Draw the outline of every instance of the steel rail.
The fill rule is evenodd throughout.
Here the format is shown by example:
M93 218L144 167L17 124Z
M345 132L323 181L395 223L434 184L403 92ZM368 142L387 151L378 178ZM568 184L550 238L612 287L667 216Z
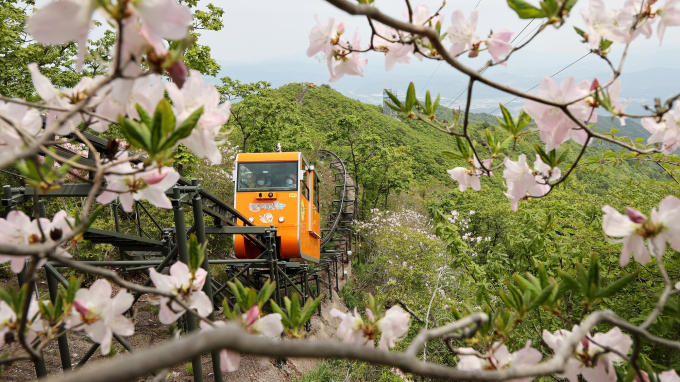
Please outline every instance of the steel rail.
M335 219L330 229L322 239L320 247L323 247L331 240L340 221L342 213L344 207L344 203L346 195L347 181L347 174L344 162L340 159L338 155L328 150L322 149L318 152L334 157L335 159L340 165L342 172L343 179L342 188L342 192L340 198L339 208Z

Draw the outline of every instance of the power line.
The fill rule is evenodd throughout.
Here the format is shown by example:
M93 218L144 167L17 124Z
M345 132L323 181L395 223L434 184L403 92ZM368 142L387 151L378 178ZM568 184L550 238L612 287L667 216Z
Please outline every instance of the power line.
M552 78L558 74L565 70L592 53L593 52L588 52L583 56L568 65L557 72L550 76L550 78ZM540 81L539 84L537 84L531 88L524 92L528 92L534 89L540 85ZM515 96L511 101L505 103L504 105L508 104L519 98L519 96ZM500 106L493 111L489 114L492 114L499 110L500 110Z
M469 86L469 84L465 89L460 92L456 97L447 107L448 108L459 99L461 95L465 93L468 90ZM513 39L510 43L512 44L526 29L535 19L532 19ZM487 67L481 71L480 74L482 74L490 67ZM522 41L526 40L526 35L525 37ZM538 27L534 29L534 30L538 28Z
M419 94L423 94L422 93L425 89L434 75L436 73L440 66L443 61L440 61L437 67L432 74L424 86L419 93ZM482 0L479 0L474 9L477 9Z

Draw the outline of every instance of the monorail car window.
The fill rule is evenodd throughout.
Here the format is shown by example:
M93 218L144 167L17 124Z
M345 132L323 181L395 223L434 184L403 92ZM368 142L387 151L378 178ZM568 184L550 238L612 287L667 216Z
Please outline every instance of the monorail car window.
M303 177L301 181L301 192L306 199L309 200L309 194L308 177L308 173L306 170L306 165L303 160L300 162L301 168L302 171L303 169Z
M320 193L319 188L319 180L317 175L315 171L314 173L314 193L313 197L314 199L314 203L317 209L318 212L319 210L319 197Z
M239 163L237 176L238 180L237 192L243 192L268 191L297 191L297 162L255 162L253 163Z

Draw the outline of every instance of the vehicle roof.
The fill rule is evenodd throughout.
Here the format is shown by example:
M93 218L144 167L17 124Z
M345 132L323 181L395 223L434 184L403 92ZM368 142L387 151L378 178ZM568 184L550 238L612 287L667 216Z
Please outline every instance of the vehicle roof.
M294 161L298 161L301 156L301 152L276 152L274 153L241 153L237 155L236 161L245 163L248 162L275 162Z

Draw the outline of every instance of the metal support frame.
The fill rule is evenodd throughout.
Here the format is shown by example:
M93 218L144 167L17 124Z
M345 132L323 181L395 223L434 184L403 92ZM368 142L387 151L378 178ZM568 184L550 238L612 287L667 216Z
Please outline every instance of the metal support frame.
M181 203L182 196L179 187L173 187L173 198L172 203L176 230L175 239L178 250L179 260L186 264L189 264L189 259L187 242L186 229L184 210ZM200 355L193 358L192 361L194 381L197 382L203 382L203 375ZM198 327L195 316L188 312L185 315L188 331L191 332L197 331Z
M197 240L199 244L204 244L206 241L204 219L201 198L200 194L197 191L192 198L192 205L194 220L194 224ZM212 303L213 299L212 286L210 275L210 269L208 256L205 256L201 267L207 272L206 281L204 284L203 290ZM213 366L213 370L216 382L221 382L223 381L220 363L220 351L218 350L211 352ZM198 180L193 178L192 182L192 186L199 188ZM209 314L209 319L214 321L215 317L214 311Z
M324 295L320 283L328 285L328 298L332 299L332 277L336 278L335 289L339 291L338 260L343 261L342 272L344 278L344 261L346 254L352 247L352 239L349 230L354 212L344 211L357 203L344 195L350 187L356 189L355 185L347 184L347 172L344 163L333 153L325 152L336 158L331 164L335 170L335 180L343 184L334 186L339 198L331 203L339 210L329 215L328 229L323 230L322 247L325 252L331 252L319 263L309 265L286 261L277 257L276 227L256 227L230 205L201 188L197 180L180 179L176 185L165 192L172 200L175 228L163 229L145 207L137 201L134 206L135 216L126 215L128 220L135 225L137 236L122 233L117 201L111 205L116 232L91 229L84 233L84 239L97 243L110 243L118 249L120 261L83 261L89 265L122 267L123 278L128 279L128 272L155 267L156 272L167 272L167 268L179 257L179 261L188 263L188 251L187 236L193 232L200 243L205 243L207 234L236 234L243 235L263 251L256 259L210 260L207 255L201 267L208 272L208 280L202 289L214 303L216 299L225 298L233 307L233 296L226 283L222 285L210 276L209 265L226 264L233 270L230 280L238 279L258 290L267 279L277 283L272 298L284 309L283 297L288 295L289 287L299 295L303 304L310 296L315 298ZM32 198L35 190L31 186L18 187L4 186L0 204L3 209L0 216L4 217L19 204ZM60 189L41 194L41 198L60 197L86 197L91 190L92 184L64 184ZM64 266L57 262L48 262L45 266L50 298L54 302L58 295L58 283L68 286L68 282L56 268ZM67 335L63 334L58 339L62 368L65 372L73 368L70 356ZM160 240L152 239L142 227L141 213L146 214L160 233ZM219 352L212 352L213 369L216 381L222 382ZM203 382L201 359L199 355L192 360L195 381ZM187 230L183 205L191 203L194 225ZM85 364L96 351L100 344L94 344L74 367L78 368ZM125 260L125 251L144 251L145 260ZM195 317L187 312L185 319L188 331L196 331L198 326ZM85 133L98 150L106 147L107 141L93 135ZM134 352L134 348L122 337L114 334L114 339L130 352ZM38 377L47 375L43 360L35 364ZM207 214L215 220L213 226L205 226L204 219ZM317 293L312 292L309 283L310 276L314 278ZM17 275L21 284L26 282L25 274L21 273ZM322 279L321 272L327 272L328 282ZM134 292L134 303L143 295ZM143 286L151 285L151 280L147 279ZM91 161L91 158L82 158L77 161ZM311 330L311 323L307 322L306 330ZM317 313L321 315L320 305ZM156 255L165 256L159 259Z

